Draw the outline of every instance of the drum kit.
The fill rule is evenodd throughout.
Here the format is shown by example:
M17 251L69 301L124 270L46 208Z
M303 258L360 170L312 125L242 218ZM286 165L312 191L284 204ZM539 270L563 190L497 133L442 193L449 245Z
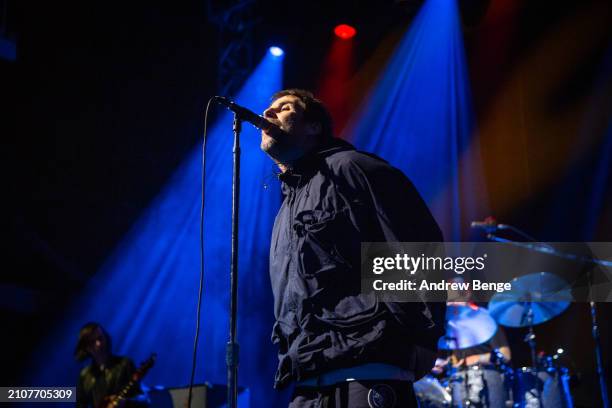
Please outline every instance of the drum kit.
M559 364L559 353L552 356L536 355L536 338L533 327L556 317L568 308L571 300L570 288L562 279L553 274L542 272L515 278L512 282L512 290L494 295L486 308L467 303L451 303L447 308L447 321L446 332L439 342L439 348L451 354L466 349L488 343L500 329L498 325L514 328L524 328L528 331L525 340L531 351L531 367L512 368L503 353L492 348L490 360L469 365L455 364L446 364L446 368L440 379L432 374L425 377L413 384L420 408L466 407L568 408L574 407L569 390L569 370Z

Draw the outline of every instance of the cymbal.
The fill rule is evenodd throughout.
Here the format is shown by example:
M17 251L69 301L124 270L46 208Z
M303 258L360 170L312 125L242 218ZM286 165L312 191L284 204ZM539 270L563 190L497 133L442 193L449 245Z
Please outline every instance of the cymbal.
M481 344L491 339L497 330L497 324L486 309L472 304L451 304L447 306L446 317L446 334L439 339L438 348L445 350L452 350L468 348Z
M490 313L499 324L510 327L526 327L543 323L557 316L569 307L572 298L570 286L561 278L554 274L546 272L539 272L515 278L511 281L512 286L511 290L495 294L490 301L488 307ZM529 317L531 310L531 320Z

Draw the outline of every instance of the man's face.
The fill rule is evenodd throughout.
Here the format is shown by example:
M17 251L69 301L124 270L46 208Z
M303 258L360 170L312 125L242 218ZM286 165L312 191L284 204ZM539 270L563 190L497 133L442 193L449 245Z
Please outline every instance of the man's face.
M285 163L295 160L302 156L314 147L317 142L317 135L320 131L320 125L316 123L310 123L304 120L304 115L305 105L298 97L291 95L286 95L275 100L264 112L264 117L281 128L286 133L280 137L262 131L261 149L270 155L275 160Z
M88 344L86 349L90 354L94 355L99 354L103 354L107 353L108 346L106 337L99 327L92 332L90 337L88 340Z

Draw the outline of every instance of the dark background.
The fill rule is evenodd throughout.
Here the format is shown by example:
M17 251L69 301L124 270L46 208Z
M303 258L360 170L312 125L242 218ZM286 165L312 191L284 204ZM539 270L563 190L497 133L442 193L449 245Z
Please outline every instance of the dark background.
M210 10L205 1L188 1L157 4L141 2L7 2L9 31L17 41L17 61L0 60L0 99L2 106L0 133L4 138L3 161L4 230L6 239L0 286L0 311L4 348L0 384L17 385L21 376L20 365L62 314L63 307L81 289L202 135L202 108L217 88L218 27L209 22ZM418 7L419 2L283 2L259 1L256 13L262 18L255 32L255 60L259 60L271 44L281 44L288 52L285 61L285 86L313 88L317 86L333 25L348 21L358 26L357 68L364 64L384 37L408 24ZM492 99L507 80L512 66L519 64L537 40L567 17L599 2L549 1L519 2L507 53L487 66L481 58L483 36L491 35L491 27L482 24L486 2L463 2L466 46L477 116L485 114ZM593 236L585 237L566 215L586 210L576 199L559 215L550 209L567 186L581 186L582 174L589 175L594 163L595 152L577 161L574 172L508 210L500 204L497 211L542 240L612 240L611 196L609 187L603 199L600 220ZM550 105L558 110L599 86L597 75L610 61L610 33L595 37L587 58L583 58ZM597 394L587 305L573 305L563 318L576 324L563 335L580 350L571 363L581 375L577 398ZM610 307L603 305L601 316L606 364L609 372ZM509 331L509 337L516 346L517 362L526 356L520 332ZM214 11L230 3L212 2ZM565 193L581 196L579 187ZM602 106L604 116L610 107Z

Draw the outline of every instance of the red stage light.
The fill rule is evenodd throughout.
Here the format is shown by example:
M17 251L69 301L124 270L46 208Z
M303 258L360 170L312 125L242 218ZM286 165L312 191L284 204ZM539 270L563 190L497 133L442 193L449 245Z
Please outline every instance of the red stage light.
M335 35L342 39L347 40L355 36L356 34L356 29L353 27L349 25L345 24L341 24L337 26L336 26L334 30Z

